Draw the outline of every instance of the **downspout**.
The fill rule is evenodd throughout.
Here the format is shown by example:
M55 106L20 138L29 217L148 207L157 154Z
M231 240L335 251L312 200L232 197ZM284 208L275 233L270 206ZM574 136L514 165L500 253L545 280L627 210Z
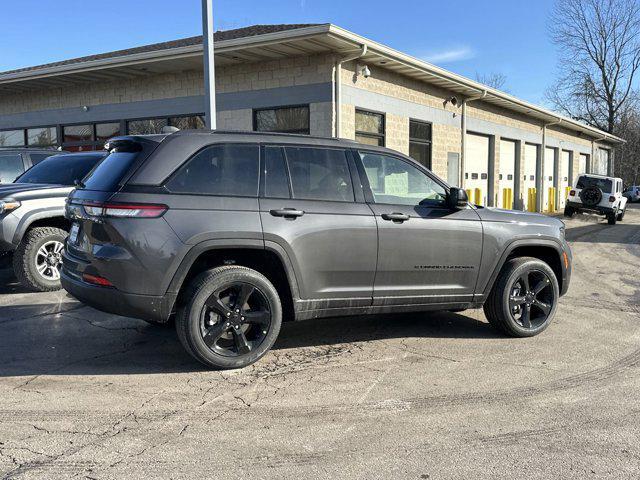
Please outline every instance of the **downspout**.
M467 103L472 101L479 100L485 98L487 94L487 90L483 90L482 93L476 96L466 98L462 101L461 126L461 144L460 167L460 180L459 184L461 188L465 188L465 180L464 175L465 167L466 145L467 128L466 125L467 124L466 120L467 116L466 113L466 109Z
M362 57L367 53L367 44L362 44L359 51L339 58L335 61L333 69L333 89L332 94L333 100L332 104L333 108L334 128L333 135L336 139L340 136L341 128L341 111L342 99L341 76L342 64Z
M544 178L543 178L546 153L546 139L547 127L559 124L563 121L560 118L552 122L543 123L542 132L542 143L541 147L540 164L536 170L536 188L537 192L536 199L536 212L542 212L542 203L544 194L543 190L544 186ZM554 179L556 175L555 168L554 169Z

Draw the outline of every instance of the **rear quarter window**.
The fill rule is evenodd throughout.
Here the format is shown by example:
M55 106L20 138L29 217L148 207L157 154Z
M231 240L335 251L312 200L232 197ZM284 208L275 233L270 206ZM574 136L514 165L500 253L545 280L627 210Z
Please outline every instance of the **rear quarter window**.
M259 145L247 144L217 144L205 148L196 154L182 166L178 170L169 180L166 184L166 188L173 193L204 195L257 197L259 181Z

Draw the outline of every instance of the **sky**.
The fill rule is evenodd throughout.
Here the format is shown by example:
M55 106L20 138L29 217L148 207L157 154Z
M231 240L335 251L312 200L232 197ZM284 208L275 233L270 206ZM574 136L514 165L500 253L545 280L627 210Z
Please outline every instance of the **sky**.
M419 1L397 0L370 0L366 2L352 0L214 0L214 23L216 30L226 30L254 24L293 23L331 23L470 78L495 73L506 75L505 91L529 101L544 105L544 92L553 83L557 62L557 50L549 40L547 25L554 0L425 0ZM0 0L0 71L29 66L201 34L201 0Z

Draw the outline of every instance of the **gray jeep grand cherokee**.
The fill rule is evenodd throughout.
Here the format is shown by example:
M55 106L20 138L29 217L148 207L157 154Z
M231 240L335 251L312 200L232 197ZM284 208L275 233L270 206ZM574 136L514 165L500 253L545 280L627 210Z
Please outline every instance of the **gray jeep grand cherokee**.
M119 137L108 144L109 155L86 179L69 197L66 217L73 222L63 257L62 284L73 296L100 310L162 323L176 313L176 330L185 349L199 361L215 369L244 367L264 356L277 338L283 318L299 320L320 317L399 312L483 308L491 324L508 335L520 337L537 335L548 326L569 283L571 259L562 221L536 214L503 211L468 205L464 191L449 186L409 158L389 149L340 140L291 135L198 131L184 131L169 135Z

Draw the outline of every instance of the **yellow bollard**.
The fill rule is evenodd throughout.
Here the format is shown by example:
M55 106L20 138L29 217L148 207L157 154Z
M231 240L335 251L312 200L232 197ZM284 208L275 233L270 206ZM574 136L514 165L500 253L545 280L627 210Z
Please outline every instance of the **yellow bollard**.
M527 210L530 212L535 212L536 210L536 188L531 186L528 190L528 201Z
M474 203L473 190L471 189L466 189L465 192L466 190L468 200L473 204Z
M476 188L475 191L475 204L478 205L482 205L482 192L480 188Z
M513 209L513 190L510 188L504 188L502 194L503 192L502 198L503 208L509 210Z
M548 213L554 213L556 210L555 199L555 195L556 191L555 187L549 187L548 192L549 197L548 198Z
M569 196L569 194L572 189L572 187L571 186L567 186L566 188L565 186L565 201Z

